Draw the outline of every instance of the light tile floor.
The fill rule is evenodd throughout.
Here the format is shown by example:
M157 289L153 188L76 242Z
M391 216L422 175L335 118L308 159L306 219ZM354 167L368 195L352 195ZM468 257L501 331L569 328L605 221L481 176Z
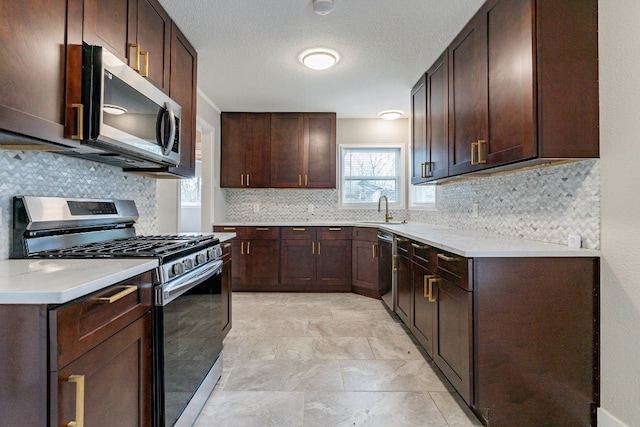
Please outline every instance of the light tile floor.
M481 426L479 422L452 388L407 334L401 323L389 314L380 301L350 293L233 293L233 327L224 342L222 378L201 413L196 426L280 427L309 426L449 426Z

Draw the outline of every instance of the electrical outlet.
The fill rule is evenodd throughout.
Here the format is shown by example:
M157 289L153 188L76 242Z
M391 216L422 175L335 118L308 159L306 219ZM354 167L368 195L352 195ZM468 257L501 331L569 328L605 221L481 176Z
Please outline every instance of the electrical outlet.
M572 234L568 235L568 247L573 248L580 248L581 246L581 236L576 234Z
M260 211L260 205L259 203L255 203L254 205L253 203L253 212L255 213L259 213Z
M314 206L313 204L309 204L308 207L308 212L312 214L314 213Z
M471 212L471 217L473 218L477 218L479 215L479 211L478 204L473 202Z

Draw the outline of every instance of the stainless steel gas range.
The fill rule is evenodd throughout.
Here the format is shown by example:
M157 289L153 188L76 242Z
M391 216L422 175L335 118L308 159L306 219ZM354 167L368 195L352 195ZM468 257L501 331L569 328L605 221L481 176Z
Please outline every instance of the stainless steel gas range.
M166 236L137 236L134 227L138 214L134 200L78 199L24 196L14 198L13 213L14 218L11 251L11 258L94 258L137 257L156 258L160 265L155 271L153 322L154 426L191 425L194 421L220 377L222 370L222 350L221 251L219 240L212 234L182 234Z

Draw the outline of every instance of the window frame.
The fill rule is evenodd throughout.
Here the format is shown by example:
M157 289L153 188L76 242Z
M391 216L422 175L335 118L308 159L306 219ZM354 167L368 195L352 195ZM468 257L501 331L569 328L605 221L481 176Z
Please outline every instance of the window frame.
M377 209L378 202L362 203L344 203L343 198L344 182L343 153L344 149L360 149L364 150L387 149L399 149L399 153L398 166L396 164L398 185L398 200L395 202L389 202L389 209L405 209L406 205L407 180L406 173L406 166L407 162L406 155L406 145L398 143L389 143L385 144L339 144L337 152L338 157L337 161L338 177L337 185L339 201L339 209L357 210L368 209Z

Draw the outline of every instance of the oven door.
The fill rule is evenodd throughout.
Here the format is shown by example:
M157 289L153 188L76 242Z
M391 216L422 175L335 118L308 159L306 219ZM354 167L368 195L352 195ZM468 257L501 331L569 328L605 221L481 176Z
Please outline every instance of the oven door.
M222 261L215 260L173 281L156 287L156 304L154 308L154 392L155 426L192 425L220 377L222 369L222 324L221 271Z

